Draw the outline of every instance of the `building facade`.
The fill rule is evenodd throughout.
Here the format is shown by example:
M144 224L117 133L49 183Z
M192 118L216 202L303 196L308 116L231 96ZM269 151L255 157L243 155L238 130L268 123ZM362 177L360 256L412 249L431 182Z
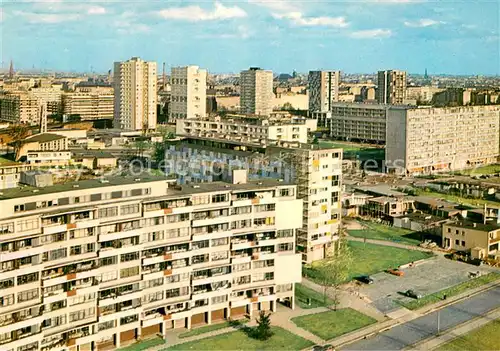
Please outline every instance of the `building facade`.
M297 235L297 250L302 253L302 261L308 263L325 258L334 250L339 234L341 215L342 149L324 149L307 144L289 143L286 147L280 142L244 142L232 139L229 134L229 138L221 139L197 137L189 137L180 142L174 142L165 153L166 174L176 174L180 183L191 183L212 182L228 178L232 169L246 169L250 178L255 180L271 178L297 184L297 197L304 201L303 224Z
M484 259L490 256L499 257L500 255L499 247L500 243L500 227L498 223L476 223L468 221L463 221L453 222L451 221L442 225L442 237L443 247L449 250L460 251L470 253L473 258L480 259Z
M144 176L140 180L126 177L84 181L38 188L9 189L0 194L2 243L0 279L1 283L0 348L7 351L30 350L70 350L75 351L113 349L139 338L166 332L173 328L186 328L244 314L252 315L255 310L275 310L278 301L294 306L294 285L301 280L300 255L295 253L295 231L301 224L302 201L296 199L296 186L275 182L232 184L218 183L176 187L166 180Z
M253 67L248 70L242 71L240 74L240 107L241 113L246 114L267 116L273 111L273 75L272 71L260 69L260 68Z
M488 164L497 163L500 152L500 106L481 106L438 108L413 108L392 106L387 121L386 144L386 169L390 172L395 172L403 174L428 174L446 171L460 170Z
M113 119L114 113L114 94L109 92L108 90L94 90L86 92L75 92L65 93L62 98L63 114L66 115L79 115L82 121L102 119Z
M0 122L19 123L31 125L37 125L40 121L39 111L40 107L40 100L27 92L23 91L16 92L11 92L0 94Z
M308 76L309 92L309 112L326 112L330 110L332 104L339 101L340 71L310 71Z
M201 118L206 116L206 108L207 70L201 69L197 66L187 66L185 67L173 67L171 73L171 98L169 108L169 121L174 122L179 119L196 118Z
M329 120L331 137L337 139L351 141L357 141L373 143L385 143L386 139L386 120L389 109L386 105L378 104L354 104L336 103L331 106L331 111L329 115Z
M405 71L395 70L388 70L386 71L378 71L378 78L377 99L379 103L384 104L405 104L406 95L407 75Z
M149 62L141 60L140 58L135 57L127 61L114 63L114 74L113 78L114 92L114 124L115 128L130 130L151 130L156 128L157 118L157 66L156 62Z
M285 142L294 142L307 143L308 137L308 127L305 123L305 120L296 120L300 123L280 122L272 122L266 119L249 119L245 118L223 119L219 117L214 118L177 120L176 125L176 134L183 136L198 136L220 138L229 137L236 140L243 141L257 142L269 140L279 140Z

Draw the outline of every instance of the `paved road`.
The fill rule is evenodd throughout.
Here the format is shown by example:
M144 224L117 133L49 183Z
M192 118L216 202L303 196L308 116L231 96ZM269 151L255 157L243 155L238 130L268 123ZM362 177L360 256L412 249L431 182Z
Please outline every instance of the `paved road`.
M373 337L350 344L340 348L343 350L400 350L437 334L437 311L392 328ZM500 307L500 285L487 291L478 294L468 299L456 303L440 310L440 331L444 331L476 317L484 314L496 308Z

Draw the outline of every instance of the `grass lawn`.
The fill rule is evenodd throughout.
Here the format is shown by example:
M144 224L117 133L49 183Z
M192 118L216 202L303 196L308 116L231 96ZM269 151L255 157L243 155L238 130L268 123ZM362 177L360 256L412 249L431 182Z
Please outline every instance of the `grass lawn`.
M234 327L238 325L242 325L248 322L248 319L244 318L240 320L228 321L227 321L196 328L186 332L179 335L179 338L185 338L206 333L213 331L231 327Z
M349 235L356 237L379 240L391 241L411 245L417 245L421 242L419 238L420 234L404 229L400 228L392 227L385 225L372 222L362 221L357 221L367 229L359 230L348 230Z
M420 299L407 299L399 300L398 303L403 306L411 310L419 309L429 304L435 303L441 301L445 293L447 297L455 296L464 292L470 289L473 289L497 280L500 279L500 273L493 272L488 274L472 279L451 287L442 290L432 294L427 295Z
M333 301L327 297L325 304L323 294L320 293L308 288L301 284L295 284L295 301L301 308L305 309L309 309L319 307L324 307L333 305ZM312 304L308 305L307 303L307 298L310 298Z
M495 335L500 335L500 320L495 320L483 326L461 336L443 345L436 349L438 351L452 351L475 350L481 351L498 350L498 341Z
M331 311L307 315L292 318L292 320L297 326L306 330L316 335L324 340L329 340L372 324L377 322L376 320L357 311L350 308L346 308L335 311Z
M325 141L323 140L318 142L319 146L323 148L341 148L345 151L358 151L362 149L360 145L348 143L344 143L337 141Z
M279 327L272 327L273 335L271 338L265 341L261 341L248 337L244 331L240 330L219 335L181 344L175 345L164 350L174 351L175 350L301 350L313 346L312 342L289 332Z
M365 160L369 159L382 160L385 158L385 152L384 148L371 147L371 145L367 144L347 143L349 142L336 141L321 140L317 143L321 147L328 148L342 148L344 152L344 158L349 159L358 159Z
M118 349L121 351L142 351L155 346L164 344L165 342L163 338L155 337L157 338L153 338L138 342L123 348Z
M432 191L428 191L422 190L423 191L418 191L418 195L426 196L436 198L441 198L458 204L462 204L474 207L487 205L494 206L499 206L500 202L482 199L466 198L454 195L441 193Z
M490 175L498 173L500 173L500 165L496 164L497 165L489 165L471 169L454 172L454 174L471 175Z
M350 241L348 244L352 251L354 260L349 273L349 280L357 276L374 274L382 271L415 261L428 258L434 254L425 252L398 248L367 243ZM310 279L314 280L316 275L314 265L304 267L303 271Z

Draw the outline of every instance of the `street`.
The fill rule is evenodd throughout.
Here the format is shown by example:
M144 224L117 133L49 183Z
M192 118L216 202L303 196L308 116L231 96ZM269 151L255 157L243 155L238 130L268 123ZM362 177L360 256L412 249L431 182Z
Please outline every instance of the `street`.
M428 314L403 324L394 327L377 335L345 346L340 349L344 350L400 350L433 336L437 333L438 315L439 312L440 330L442 332L486 313L500 306L500 285L489 290L478 294L472 297L453 304L442 309Z

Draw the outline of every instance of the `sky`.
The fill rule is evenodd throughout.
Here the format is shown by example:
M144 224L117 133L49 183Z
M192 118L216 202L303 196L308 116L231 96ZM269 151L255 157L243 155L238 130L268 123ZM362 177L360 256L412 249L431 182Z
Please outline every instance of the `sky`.
M370 73L385 69L401 69L413 73L423 73L426 68L430 74L459 74L500 75L500 0L346 0L342 1L330 0L296 1L292 0L175 1L167 0L78 1L70 0L0 0L0 56L3 69L8 68L11 59L17 69L50 69L81 72L106 72L113 67L113 62L126 60L134 56L157 62L160 70L163 61L168 67L192 64L208 69L210 73L232 73L254 66L270 69L277 73L323 69L340 70L347 73Z

